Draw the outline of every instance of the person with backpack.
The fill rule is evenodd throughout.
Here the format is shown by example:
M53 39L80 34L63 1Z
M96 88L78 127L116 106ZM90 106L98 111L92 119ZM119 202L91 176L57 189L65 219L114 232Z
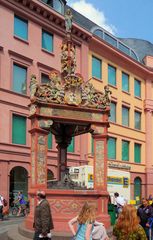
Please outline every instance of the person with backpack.
M4 207L3 202L4 199L2 195L0 195L0 221L4 220L3 219L3 205Z

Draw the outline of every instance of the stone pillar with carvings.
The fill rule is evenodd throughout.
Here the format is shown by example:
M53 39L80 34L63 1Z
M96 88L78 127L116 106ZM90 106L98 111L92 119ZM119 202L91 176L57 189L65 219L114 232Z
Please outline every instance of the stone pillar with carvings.
M39 120L35 119L32 119L32 129L30 130L31 136L31 175L29 192L30 206L30 214L29 214L27 219L26 220L26 226L31 228L33 222L34 210L37 203L36 194L37 190L43 190L47 189L47 159L48 143L47 145L48 133L49 133L48 129L44 130L46 129L41 128Z
M109 222L108 209L108 201L107 182L107 128L102 126L96 126L94 129L93 135L94 143L94 190L95 190L99 192L99 201L98 208L99 220L102 221Z
M106 136L105 136L101 134L93 134L94 144L94 189L101 190L106 190L106 185L107 167L107 160L105 148L106 148Z

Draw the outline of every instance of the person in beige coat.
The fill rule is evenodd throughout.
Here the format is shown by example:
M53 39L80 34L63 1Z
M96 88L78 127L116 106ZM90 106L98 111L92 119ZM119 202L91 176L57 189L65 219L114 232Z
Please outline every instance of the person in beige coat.
M33 240L47 240L51 239L51 234L50 230L51 230L54 228L53 223L50 206L47 200L46 199L46 195L44 191L39 191L37 194L38 204L35 209L34 220L34 226L35 232Z

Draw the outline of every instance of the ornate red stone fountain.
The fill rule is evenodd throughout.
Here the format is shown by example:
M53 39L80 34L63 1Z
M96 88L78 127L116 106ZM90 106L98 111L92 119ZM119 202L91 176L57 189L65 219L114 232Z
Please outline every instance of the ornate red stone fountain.
M107 129L109 126L108 118L110 109L110 92L108 86L105 86L104 93L97 91L89 81L84 81L82 74L75 73L76 69L76 53L71 34L72 22L72 14L68 9L65 16L66 31L66 35L61 48L61 73L55 70L51 71L50 76L50 83L39 85L35 75L31 77L30 89L31 95L30 111L31 127L31 180L29 188L30 204L30 214L26 220L25 224L28 229L32 229L34 209L37 204L35 194L38 189L42 189L46 191L48 199L50 203L52 211L55 229L56 232L69 232L67 221L77 214L86 200L97 207L97 220L104 222L106 226L110 226L109 216L107 212L107 201L108 197L107 186ZM71 141L72 137L85 133L91 133L94 140L94 190L89 190L81 188L71 180L67 171L67 148ZM57 180L51 185L47 187L47 139L50 132L55 135L58 152L58 163L57 167L58 175Z

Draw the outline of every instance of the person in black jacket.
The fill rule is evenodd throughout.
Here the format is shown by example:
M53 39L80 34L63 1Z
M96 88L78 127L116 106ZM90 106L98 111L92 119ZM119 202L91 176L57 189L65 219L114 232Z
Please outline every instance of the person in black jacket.
M149 223L149 218L153 218L153 208L150 204L149 206L149 203L147 199L142 199L142 205L138 208L137 213L140 219L140 224L144 229L149 240L149 226L148 221Z
M34 220L34 226L35 232L33 240L47 240L51 239L51 235L50 230L52 230L54 228L53 223L50 206L48 201L46 199L46 195L44 191L39 191L37 194L38 204L35 209Z

